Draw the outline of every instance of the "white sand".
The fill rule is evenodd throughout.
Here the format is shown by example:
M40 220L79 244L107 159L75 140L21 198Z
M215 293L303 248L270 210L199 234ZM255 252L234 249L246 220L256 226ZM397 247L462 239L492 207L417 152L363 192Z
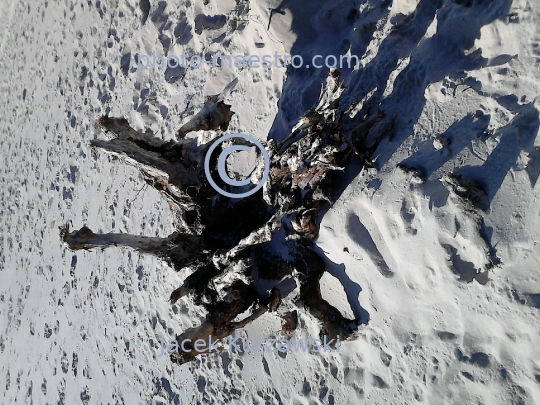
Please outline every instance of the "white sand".
M267 33L269 9L279 6L276 0L252 2L250 11L238 17L248 25L243 31L232 32L230 25L195 33L196 15L235 15L235 1L169 3L161 16L155 0L143 26L138 1L1 1L0 42L0 99L4 110L0 125L0 404L79 404L222 404L540 404L540 279L540 230L538 173L540 162L538 131L540 44L540 13L534 1L443 1L435 14L431 1L396 0L388 11L380 1L342 1L284 2L283 14L275 13ZM258 53L341 54L358 51L365 69L343 73L348 88L343 103L379 97L383 107L397 118L392 140L384 140L375 154L381 170L359 173L323 218L317 246L327 254L329 273L323 278L324 296L349 316L367 310L369 323L360 327L357 339L343 343L341 354L225 354L204 357L180 367L157 355L159 336L170 337L201 322L205 312L184 298L171 308L166 299L184 278L156 259L121 249L70 252L60 241L58 227L69 221L75 229L85 224L97 231L166 236L172 231L168 207L157 191L145 186L138 171L89 148L89 141L100 134L94 126L100 115L125 116L134 127L167 139L202 106L206 95L219 93L236 76L239 82L227 99L236 113L228 131L282 139L318 97L326 70L286 75L285 69L189 69L183 80L167 83L163 70L137 72L133 54L163 52L164 35L171 39L170 53ZM472 215L463 211L438 180L448 171L473 175L487 184L490 206L485 214ZM452 269L482 269L486 264L486 246L475 226L481 215L502 264L485 274L484 283L463 281ZM249 339L279 337L280 320L268 313L246 328ZM320 329L313 317L301 310L296 338L316 338ZM403 161L428 171L424 185L395 166ZM450 138L450 146L436 150L432 144L436 137ZM121 58L132 52L128 75L121 70ZM176 25L186 43L174 44ZM353 9L359 10L353 25L346 18ZM415 19L407 19L420 2ZM181 22L190 24L192 39Z

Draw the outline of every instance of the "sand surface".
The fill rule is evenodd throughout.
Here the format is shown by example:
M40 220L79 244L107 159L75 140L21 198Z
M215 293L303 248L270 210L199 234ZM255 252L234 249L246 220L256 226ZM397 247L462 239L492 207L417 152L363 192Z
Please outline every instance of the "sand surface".
M146 16L138 1L0 0L0 102L3 108L0 131L0 404L24 404L532 404L540 404L540 245L539 172L540 13L537 0L511 0L279 1L152 1ZM253 353L204 356L181 367L158 355L160 336L170 337L200 323L206 314L186 297L170 307L168 297L184 278L158 260L126 249L113 249L72 252L60 241L58 227L69 222L74 229L88 224L95 231L165 236L173 232L168 206L155 189L146 186L137 170L89 147L90 140L103 136L95 124L101 115L124 116L134 128L168 140L203 105L206 96L219 93L235 78L239 81L226 97L235 113L228 131L248 133L260 139L284 139L303 114L316 103L329 69L234 69L204 66L200 69L137 69L135 54L166 54L296 54L305 56L354 54L360 57L362 67L341 72L347 88L342 103L374 103L396 119L392 134L380 143L375 156L379 170L348 170L348 186L323 216L317 246L326 253L328 272L322 279L323 296L347 315L368 317L355 339L343 343L339 353ZM488 205L484 211L467 211L440 181L448 173L460 174L484 185ZM280 337L280 319L267 313L243 331L251 339ZM302 310L296 338L317 337L319 322ZM396 167L399 163L422 169L426 182ZM490 253L502 263L487 270Z

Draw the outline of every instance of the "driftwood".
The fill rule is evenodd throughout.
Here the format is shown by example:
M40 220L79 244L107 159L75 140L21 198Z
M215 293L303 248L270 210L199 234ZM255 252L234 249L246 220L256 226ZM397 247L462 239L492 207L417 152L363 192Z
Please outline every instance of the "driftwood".
M98 123L114 138L109 140L93 140L92 146L116 155L139 169L148 183L162 192L171 206L176 232L166 238L147 238L139 236L116 234L94 234L87 226L71 233L66 225L62 230L62 237L72 250L121 245L166 259L178 271L192 271L183 284L172 292L170 300L173 304L182 297L189 296L208 311L206 321L198 327L186 331L177 337L178 341L188 338L224 338L269 310L280 313L281 292L277 284L287 278L293 280L298 290L296 304L305 306L321 323L321 334L344 340L350 338L363 320L347 319L321 296L319 281L326 269L323 259L315 252L313 242L319 231L320 212L332 199L338 177L354 156L369 167L369 151L364 145L370 131L385 115L380 111L362 118L351 126L349 138L344 135L341 122L345 112L339 110L339 99L345 88L336 69L328 78L319 103L304 116L286 139L279 144L271 139L264 144L270 159L269 177L262 189L248 197L233 200L217 193L207 180L204 170L204 157L212 144L227 127L233 112L218 96L210 96L201 111L179 130L178 140L167 142L132 129L125 119L104 117ZM194 138L185 138L186 133L198 130L213 130L215 137L199 146ZM283 312L284 330L289 334L296 328L298 316L297 311ZM210 160L210 168L216 182L225 190L233 189L217 177L217 160L219 147ZM274 281L274 288L263 293L257 287L255 280ZM174 354L173 360L180 363L192 360L197 352ZM235 317L247 311L251 314L241 322L235 322ZM252 179L260 180L261 170L255 170ZM263 159L260 155L256 165L263 168Z

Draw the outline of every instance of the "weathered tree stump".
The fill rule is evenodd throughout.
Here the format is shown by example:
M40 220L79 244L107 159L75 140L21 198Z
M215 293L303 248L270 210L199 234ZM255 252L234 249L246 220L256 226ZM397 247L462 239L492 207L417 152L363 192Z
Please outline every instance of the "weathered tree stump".
M181 286L173 291L170 297L171 304L187 295L206 308L208 314L204 324L186 331L177 338L224 338L269 310L278 313L282 297L278 287L262 293L256 287L252 273L257 270L257 279L272 280L276 286L284 278L293 279L299 291L297 304L304 305L321 323L321 333L344 340L352 336L362 319L345 319L338 310L322 298L319 283L325 269L324 260L314 251L313 240L318 236L320 211L331 202L337 178L354 155L363 163L371 166L364 143L371 129L385 115L379 112L369 115L353 125L350 138L343 134L341 122L344 112L339 110L339 100L344 87L336 70L327 78L327 85L319 103L304 116L286 139L278 145L272 139L265 143L270 161L270 175L263 189L246 198L232 199L219 194L211 187L205 175L203 163L208 149L226 128L233 113L217 96L209 97L202 110L178 132L178 140L166 142L132 129L125 119L104 117L98 123L115 138L108 140L93 140L92 146L116 155L140 169L146 181L161 192L170 204L177 232L166 238L155 238L118 234L96 234L86 227L70 233L67 227L62 228L62 238L72 250L97 247L125 246L166 259L178 272L187 267L193 271ZM198 146L196 140L185 137L190 131L214 130L216 135L210 142ZM297 312L283 313L287 331L292 333L297 323ZM174 361L181 363L194 359L198 352L193 351L172 356ZM251 315L239 323L233 320L240 314L251 309ZM217 172L217 158L212 156L210 167L213 175ZM222 182L218 185L225 189L230 186ZM260 167L263 161L260 155L257 163Z

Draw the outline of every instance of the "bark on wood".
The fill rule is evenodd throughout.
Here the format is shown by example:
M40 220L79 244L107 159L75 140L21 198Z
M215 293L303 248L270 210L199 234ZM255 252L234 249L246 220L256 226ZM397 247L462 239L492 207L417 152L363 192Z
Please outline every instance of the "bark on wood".
M299 304L307 308L321 323L321 333L344 340L353 335L361 319L347 319L321 296L320 280L325 270L324 260L313 249L313 240L318 236L320 210L330 203L340 174L355 156L367 165L369 152L364 143L373 128L384 115L378 112L347 125L355 130L350 138L344 135L341 121L344 115L339 109L339 100L344 88L337 71L333 71L318 104L302 117L289 136L279 144L271 140L264 143L271 160L269 179L261 190L247 198L230 199L217 193L207 181L202 161L210 146L227 127L233 112L218 96L210 97L200 112L180 129L177 141L166 142L136 131L122 118L103 117L99 123L114 139L92 141L96 148L114 154L139 169L147 182L163 193L169 203L178 232L166 238L155 238L118 234L96 234L86 227L70 233L65 227L61 236L71 249L76 249L122 245L167 259L177 271L188 267L192 273L170 296L171 304L186 295L207 309L208 314L204 323L181 334L178 338L224 338L268 311L284 316L287 332L292 333L297 323L297 312L279 313L282 296L278 283L285 278L297 279ZM200 129L217 132L210 142L197 145L196 140L184 138L187 133ZM180 363L191 360L198 354L194 351L173 356L173 360ZM272 280L275 287L263 293L257 287L257 280ZM217 171L217 153L211 159L211 171ZM242 321L235 321L236 316L247 311L251 313ZM262 155L256 163L262 167Z

